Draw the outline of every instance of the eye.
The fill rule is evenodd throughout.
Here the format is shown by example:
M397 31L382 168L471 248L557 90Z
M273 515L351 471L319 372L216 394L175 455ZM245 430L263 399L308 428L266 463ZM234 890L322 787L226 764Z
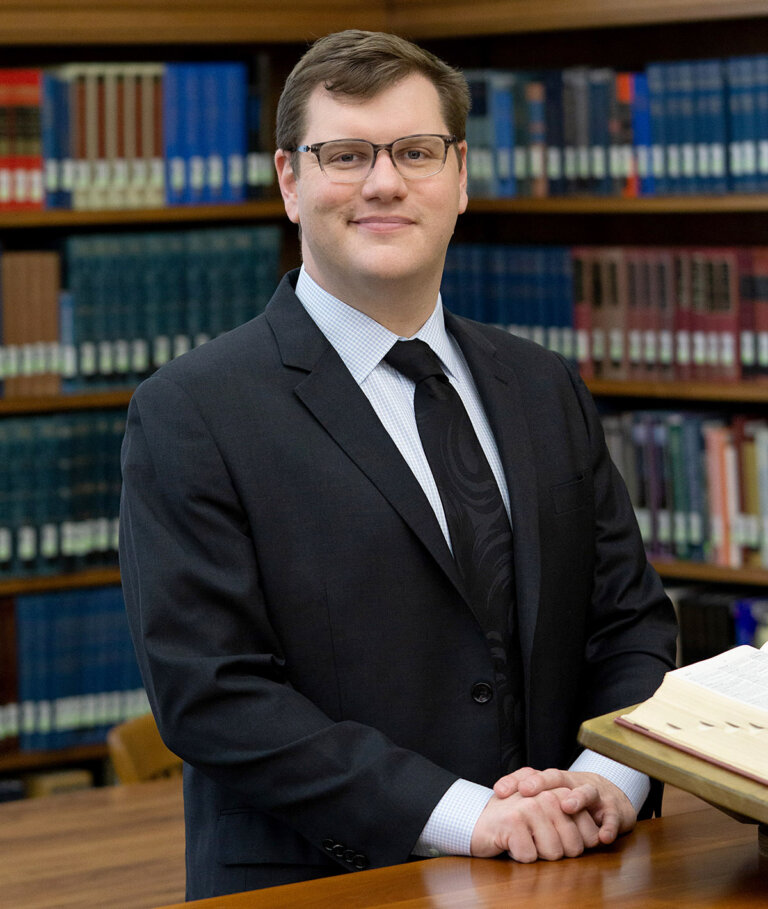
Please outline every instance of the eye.
M357 145L344 145L324 147L323 166L338 170L358 168L369 165L371 155L370 149Z

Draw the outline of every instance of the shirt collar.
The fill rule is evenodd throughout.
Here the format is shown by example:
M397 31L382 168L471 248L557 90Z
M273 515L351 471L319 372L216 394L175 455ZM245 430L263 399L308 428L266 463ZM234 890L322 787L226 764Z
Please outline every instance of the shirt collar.
M310 316L337 352L358 384L362 384L381 361L397 340L403 339L370 317L333 296L318 285L308 274L302 265L295 290L296 295ZM413 337L423 340L437 355L448 375L456 375L458 355L445 327L441 298L439 293L435 308L426 322Z

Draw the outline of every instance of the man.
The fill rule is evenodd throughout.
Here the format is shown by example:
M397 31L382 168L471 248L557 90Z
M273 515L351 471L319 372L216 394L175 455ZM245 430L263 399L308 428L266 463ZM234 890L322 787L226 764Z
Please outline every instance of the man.
M506 853L521 862L574 856L631 828L650 786L645 778L596 755L579 755L575 735L582 719L645 699L673 665L674 619L660 583L646 561L626 491L608 457L594 405L573 370L559 357L503 332L443 314L439 291L445 254L457 217L467 207L464 127L469 100L461 74L415 46L392 36L352 31L316 41L288 79L278 108L276 168L288 218L300 226L303 268L285 277L263 316L169 364L141 386L132 399L123 454L121 565L131 627L153 710L166 743L184 759L189 899L266 886L449 852L486 856ZM437 355L438 388L460 398L492 476L499 572L478 595L469 580L487 549L474 538L475 562L462 558L465 537L421 436L417 382L388 361L398 341L416 337Z

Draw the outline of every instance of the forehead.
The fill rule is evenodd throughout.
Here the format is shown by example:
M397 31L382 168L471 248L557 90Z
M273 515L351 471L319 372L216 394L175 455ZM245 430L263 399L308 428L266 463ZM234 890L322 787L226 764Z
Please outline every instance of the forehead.
M307 107L305 142L312 143L341 138L364 138L374 142L387 142L401 136L419 133L447 133L437 90L426 77L415 74L406 77L367 100L337 95L318 85L310 96Z

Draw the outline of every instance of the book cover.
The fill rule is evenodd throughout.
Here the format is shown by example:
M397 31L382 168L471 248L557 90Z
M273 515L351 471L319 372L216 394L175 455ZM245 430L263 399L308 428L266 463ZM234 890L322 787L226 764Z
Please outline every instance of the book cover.
M12 127L13 145L11 150L12 188L12 208L42 210L44 198L43 179L42 118L43 94L43 73L41 68L12 69Z
M493 125L490 104L488 71L484 69L469 69L464 72L469 89L471 103L466 125L468 188L470 196L480 198L488 198L493 194L495 179L494 167L495 151L493 141Z
M246 119L247 139L246 198L259 198L266 195L275 178L271 150L273 142L271 132L274 119L272 97L272 84L271 61L268 53L263 52L253 55L248 64L247 107Z
M514 197L517 192L514 163L515 146L514 119L514 73L501 70L491 70L488 74L489 105L493 139L492 144L495 156L493 175L492 197Z
M639 196L652 196L656 193L653 163L653 150L652 127L650 109L650 98L647 75L643 72L631 73L632 125L634 154L637 171L637 187Z
M768 733L768 649L741 645L710 658L666 673L661 685L654 695L629 713L621 715L616 722L672 745L677 748L764 784L768 786L768 750L765 746Z
M675 147L669 132L671 127L668 106L665 65L661 63L653 63L646 66L645 78L648 90L648 103L651 133L651 158L650 165L653 189L656 194L667 194L672 190L671 177L668 172L669 146Z
M543 74L546 102L545 114L546 124L546 135L548 195L553 196L561 196L566 194L566 183L564 167L564 128L563 83L562 73L558 70L547 70Z

